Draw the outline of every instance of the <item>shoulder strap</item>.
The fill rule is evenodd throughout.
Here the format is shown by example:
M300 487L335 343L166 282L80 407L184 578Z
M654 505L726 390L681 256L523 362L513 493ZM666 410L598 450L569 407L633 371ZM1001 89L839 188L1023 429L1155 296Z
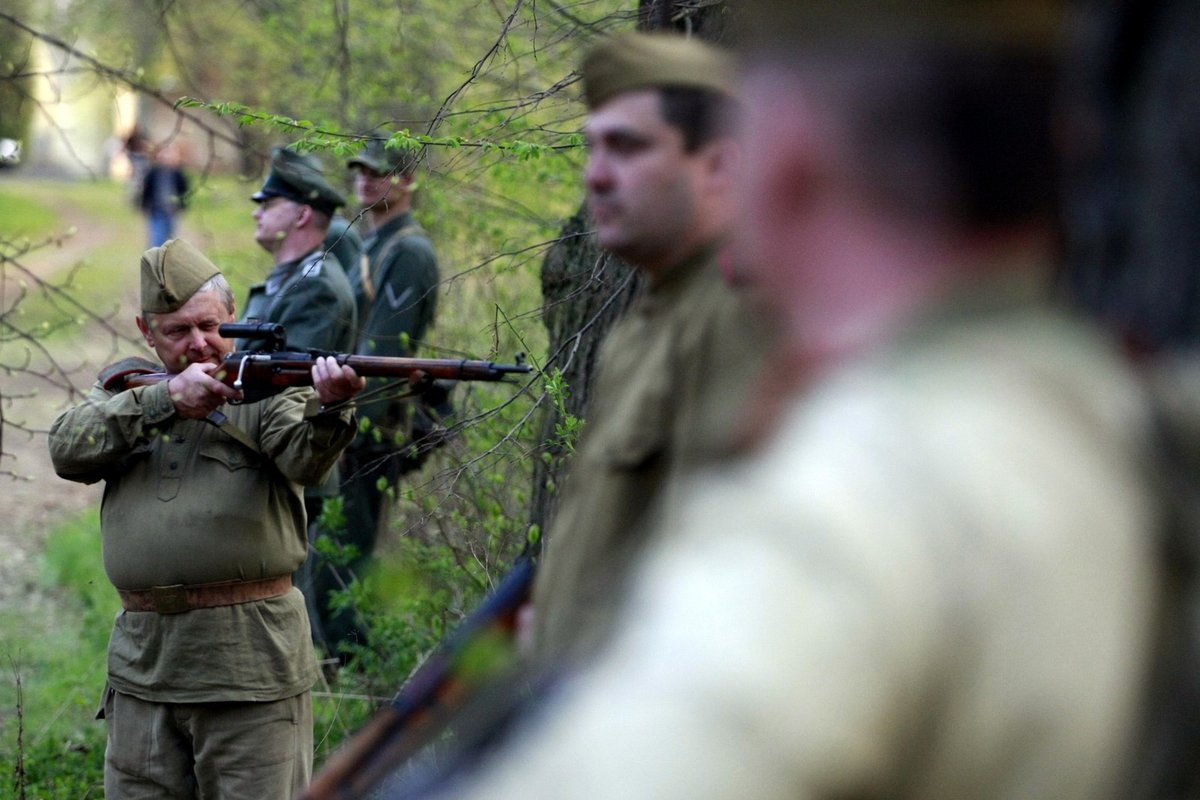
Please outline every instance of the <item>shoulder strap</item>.
M212 411L205 420L256 454L261 454L261 450L248 434L236 425L223 413L219 411Z
M125 382L130 376L163 372L163 367L147 359L140 357L129 357L103 368L98 376L98 381L105 390L122 392L125 388Z
M382 264L386 259L396 248L403 238L425 233L417 222L411 222L393 233L379 250L379 256L375 261ZM373 304L376 298L376 290L374 281L371 271L371 261L365 249L360 255L359 267L361 282L364 294L368 302Z

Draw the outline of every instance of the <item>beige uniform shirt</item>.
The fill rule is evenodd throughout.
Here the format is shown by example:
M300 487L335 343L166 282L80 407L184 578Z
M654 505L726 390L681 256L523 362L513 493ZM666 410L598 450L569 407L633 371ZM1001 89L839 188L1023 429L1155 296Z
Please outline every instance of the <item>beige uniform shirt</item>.
M750 462L694 482L657 537L611 651L565 691L559 704L454 797L748 800L849 797L1091 800L1113 795L1142 681L1153 612L1155 506L1141 467L1148 422L1141 392L1119 358L1089 330L1036 307L932 319L903 341L826 377L792 406L767 448Z
M766 346L763 328L740 293L723 281L713 248L673 270L663 282L649 288L611 332L599 355L598 373L581 440L571 462L557 516L551 526L534 593L538 653L547 659L577 658L588 651L602 635L620 595L625 566L635 556L645 540L643 527L670 483L680 475L727 454L747 395L757 379Z
M356 429L352 410L305 419L304 408L312 389L293 389L258 403L223 407L222 411L260 447L257 454L205 421L177 419L165 383L116 393L94 386L87 401L59 416L50 430L50 452L59 476L86 483L105 480L100 527L106 572L115 586L125 589L269 577L292 573L304 561L307 546L302 485L319 485ZM292 696L308 689L315 678L315 661L303 598L295 588L285 596L252 603L163 615L152 612L121 612L109 643L109 681L118 691L157 702L265 701Z

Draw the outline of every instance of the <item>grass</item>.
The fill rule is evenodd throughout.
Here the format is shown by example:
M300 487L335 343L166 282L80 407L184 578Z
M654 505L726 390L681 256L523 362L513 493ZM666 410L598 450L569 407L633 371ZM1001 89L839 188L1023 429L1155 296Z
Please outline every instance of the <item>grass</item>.
M51 208L36 200L8 189L0 188L0 220L3 220L3 235L10 238L35 240L43 238L53 233L58 222L59 217Z
M99 797L104 751L104 725L94 720L104 682L106 633L118 606L116 595L104 576L100 561L98 516L94 510L62 526L50 536L44 555L46 594L32 610L0 612L0 641L4 641L5 677L0 686L0 786L15 786L18 743L23 757L25 789L30 797Z

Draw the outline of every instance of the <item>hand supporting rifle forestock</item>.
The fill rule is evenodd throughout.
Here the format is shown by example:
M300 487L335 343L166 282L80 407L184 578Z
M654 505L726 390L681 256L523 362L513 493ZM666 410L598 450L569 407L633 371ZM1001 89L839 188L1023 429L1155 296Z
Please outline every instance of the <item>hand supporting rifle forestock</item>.
M367 356L317 350L287 351L283 326L275 324L248 324L228 323L220 326L221 336L265 339L269 343L261 350L235 351L224 358L222 366L212 373L213 377L242 392L242 403L253 403L274 395L290 387L312 385L312 367L318 357L330 356L343 366L350 366L361 378L382 377L407 381L416 392L438 380L503 382L511 375L531 373L532 368L524 364L520 354L513 365L477 360ZM144 386L170 379L168 372L132 375L125 380L128 387Z

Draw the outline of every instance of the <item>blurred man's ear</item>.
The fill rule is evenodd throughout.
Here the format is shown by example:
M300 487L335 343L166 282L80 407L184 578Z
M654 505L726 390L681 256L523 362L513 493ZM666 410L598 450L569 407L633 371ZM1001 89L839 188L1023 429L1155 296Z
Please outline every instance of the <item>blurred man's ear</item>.
M705 167L710 180L714 181L720 189L730 190L734 188L741 173L742 157L740 145L732 137L722 137L706 145L704 149Z
M781 126L776 137L771 142L770 171L760 180L758 190L762 192L761 205L777 213L777 223L786 228L788 220L811 209L817 196L829 179L823 172L822 165L811 147L807 146L805 139Z

